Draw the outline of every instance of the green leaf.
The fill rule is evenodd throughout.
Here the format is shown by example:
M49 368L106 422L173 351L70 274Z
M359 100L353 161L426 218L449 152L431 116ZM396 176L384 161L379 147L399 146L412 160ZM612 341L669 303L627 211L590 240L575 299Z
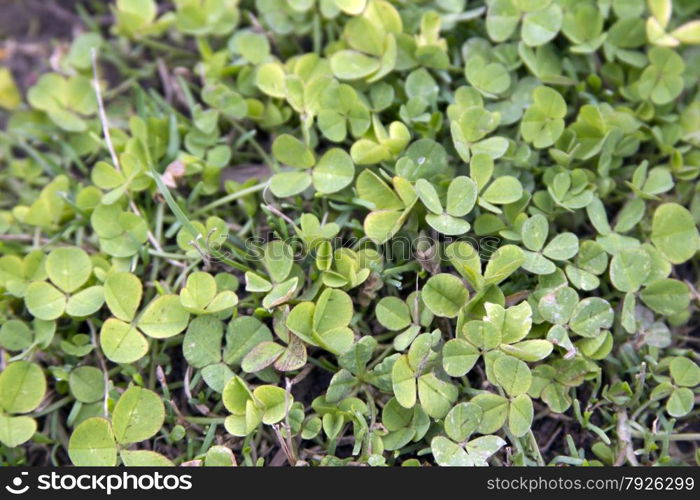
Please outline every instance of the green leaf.
M313 153L309 148L296 138L288 134L282 134L275 139L272 146L272 151L276 159L282 163L298 168L306 169L314 166L316 161Z
M291 247L286 243L280 240L274 240L265 245L262 262L273 282L280 283L288 277L293 265L293 261L294 253Z
M474 462L463 448L459 445L442 436L435 436L431 442L431 450L437 464L443 466L460 467L473 466Z
M446 204L446 210L449 215L456 217L461 217L470 213L474 206L477 198L477 187L475 182L467 176L458 176L453 179L448 188Z
M272 334L270 330L266 325L256 318L251 316L240 316L230 321L226 331L226 346L224 350L224 360L227 364L234 365L239 365L247 354L256 346L263 342L267 342L272 341ZM293 318L291 314L289 318Z
M541 254L532 252L524 252L525 257L525 261L522 266L522 268L534 274L543 275L550 275L556 271L556 267L553 262L552 262Z
M148 450L120 450L120 456L125 466L130 467L171 467L175 465L167 458L159 453Z
M233 45L237 51L246 59L253 64L258 64L264 61L269 56L270 50L270 45L267 37L263 34L250 31L242 31L232 39Z
M332 55L330 59L330 66L334 76L341 80L356 80L368 77L380 69L380 61L355 50L340 50Z
M18 447L31 439L37 429L37 424L34 419L26 416L10 416L0 415L0 443L10 448Z
M183 306L191 312L199 313L199 310L203 312L216 295L217 289L216 279L208 273L202 272L196 272L188 275L185 287L180 292L180 301Z
M315 309L315 304L312 302L301 302L294 307L288 316L285 325L293 332L299 336L304 340L308 342L312 342L311 338L314 329L313 324L313 317Z
M694 387L700 384L700 367L694 362L687 358L681 357L674 357L669 366L671 375L675 384L685 387Z
M248 373L253 373L262 370L276 361L282 354L286 350L281 346L273 342L267 341L258 344L246 354L241 363L241 368Z
M458 404L451 409L445 419L445 431L451 439L458 442L462 442L468 439L470 435L476 431L483 417L483 409L478 405L466 402Z
M165 415L163 402L157 394L149 390L136 386L132 386L121 395L114 408L112 416L112 423L115 437L118 443L125 444L139 442L150 438L158 432L163 424Z
M26 349L32 344L33 336L32 332L25 322L18 320L7 320L0 328L0 346L10 351L20 351Z
M422 291L422 298L427 308L437 316L452 318L457 316L460 309L466 304L469 297L468 291L459 278L453 275L443 273L431 277L425 284Z
M285 80L285 75L284 68L278 62L270 62L261 65L257 70L256 75L256 84L260 90L271 97L280 98L285 98L286 96L285 88L284 84Z
M340 290L332 289L325 289L317 301L313 316L313 327L315 331L321 334L328 332L347 325L352 317L353 311L353 307L352 300L348 294Z
M582 300L578 303L573 312L570 324L572 330L582 336L587 337L595 337L599 334L601 329L609 328L613 324L614 314L611 306L606 300L596 297L591 297Z
M240 377L234 376L226 385L222 394L222 401L226 409L234 415L245 415L248 404L253 398L253 394L245 383Z
M337 148L332 148L327 151L319 160L313 170L312 175L313 185L318 192L325 194L335 193L350 185L354 177L355 171L355 166L350 156L343 149Z
M541 296L538 305L538 310L543 319L555 325L564 325L568 323L579 300L578 294L572 287L562 287L551 291Z
M298 277L294 277L284 282L274 285L272 289L263 299L262 304L266 309L271 310L285 303L293 297L298 286Z
M642 99L649 99L654 103L658 105L666 104L672 101L682 92L684 83L682 77L685 67L683 59L674 51L665 47L652 47L649 51L648 55L650 63L641 74L637 83L637 90Z
M644 288L640 294L642 301L649 307L656 312L663 315L669 316L680 313L687 310L690 304L690 290L686 284L677 280L668 278L656 281Z
M138 327L146 334L153 338L158 338L158 339L171 337L183 331L187 326L189 319L189 313L183 308L178 295L163 295L152 301L146 308L138 320Z
M468 82L481 92L490 97L500 94L506 91L510 85L511 79L509 74L505 66L497 62L488 62L480 56L476 55L468 59L465 66L465 75Z
M501 331L494 323L487 321L474 320L468 322L463 326L462 333L465 338L473 345L483 350L490 350L499 346L502 342Z
M457 387L447 382L440 379L433 373L428 373L419 377L417 382L418 390L418 395L423 409L429 416L438 419L444 418L458 397L458 391Z
M579 242L577 236L569 232L564 232L557 235L547 244L543 250L543 255L551 259L563 261L572 258L578 253L579 247Z
M415 405L417 396L417 386L416 375L413 370L409 365L407 356L402 356L397 359L392 368L391 377L393 392L399 404L405 408L411 408Z
M118 272L109 275L105 282L104 289L105 301L112 314L120 320L129 322L134 318L142 297L143 289L140 280L133 274L126 272Z
M291 405L294 399L285 390L279 387L271 386L270 385L257 387L253 392L254 398L260 403L263 409L262 418L262 422L268 425L274 424L284 419L288 409Z
M532 382L532 375L526 363L520 360L510 356L502 356L495 360L493 368L493 373L497 382L506 392L509 396L514 397L518 396L527 392Z
M500 437L492 435L488 435L486 436L482 436L468 442L464 447L472 460L474 465L479 466L487 466L487 460L502 447L507 443Z
M409 309L407 304L403 301L396 297L383 297L377 304L375 310L375 314L380 324L389 330L396 331L404 329L410 324L411 320Z
M223 335L223 323L219 320L210 316L202 316L193 320L189 325L185 334L182 346L183 354L188 363L195 368L200 368L220 362L222 358L221 352Z
M69 378L69 385L71 392L76 399L83 403L93 403L99 401L105 397L105 374L97 368L92 366L81 366L71 371Z
M104 302L104 290L102 286L96 285L84 289L69 298L66 304L66 308L65 312L69 315L75 317L85 317L96 313L102 306Z
M517 437L521 437L528 433L530 430L534 416L534 410L532 401L527 394L520 394L511 401L508 412L508 429Z
M489 434L497 431L504 425L508 416L509 404L507 399L498 395L490 393L481 393L472 398L471 402L477 404L482 408L483 416L477 432L484 434Z
M489 203L503 205L516 202L521 198L523 192L521 183L515 177L509 176L501 176L494 180L486 189L482 194L481 198Z
M555 383L549 383L543 390L541 396L542 400L548 405L551 410L557 413L564 413L572 404L571 398L568 393L568 388L562 385Z
M510 307L506 310L501 330L502 342L506 344L511 344L520 340L526 337L530 330L532 325L532 308L528 302L523 302L518 305ZM486 306L490 317L491 311L487 304Z
M643 248L631 249L625 249L613 256L610 263L610 278L615 288L623 292L636 292L646 280L650 272L651 260L648 254Z
M43 281L32 282L27 288L25 295L25 303L30 313L36 318L44 320L52 320L56 319L62 315L66 306L66 299L65 295L52 285Z
M22 101L22 97L9 68L2 68L0 71L0 107L10 110L12 110L18 107Z
M148 342L141 332L134 326L113 318L109 318L102 326L100 333L100 345L106 357L110 360L116 363L132 363L142 358L148 351Z
M85 251L77 247L63 247L52 250L49 254L46 260L46 269L50 280L59 288L67 293L73 292L82 286L89 278L92 272L92 263L89 257Z
M520 127L520 131L525 141L532 143L537 148L545 148L551 146L561 135L564 130L564 117L566 113L566 103L562 97L556 90L543 86L539 86L533 90L533 103L527 110L523 116Z
M694 395L692 391L686 387L683 387L674 389L666 403L666 411L673 417L683 417L692 411L694 404Z
M547 219L542 214L535 214L524 222L521 229L521 232L524 245L530 250L534 252L540 251L544 246L549 230Z
M93 417L83 421L77 426L70 437L68 448L68 454L73 464L77 466L115 466L117 461L117 445L109 421L100 417Z
M449 340L445 345L442 352L443 358L443 367L446 373L453 377L460 377L469 372L476 363L480 354L478 349L464 340L459 338Z
M205 466L214 466L218 467L227 466L236 466L236 460L234 455L230 448L220 445L213 445L207 452L204 461Z
M683 43L688 44L696 44L700 43L700 25L697 21L690 21L680 26L671 32L671 36Z
M466 279L477 291L483 287L483 278L481 275L481 260L479 254L472 245L465 241L456 241L445 248L445 254L456 271Z
M9 364L0 374L0 407L9 413L19 414L31 412L39 406L44 397L47 386L46 379L39 365L26 361L16 361Z
M368 169L364 169L358 176L356 183L356 189L359 197L364 200L370 202L375 210L401 210L405 207L403 203L396 194L379 176Z
M431 214L426 215L425 219L428 224L437 231L446 235L460 235L466 233L471 227L467 221L452 216L446 213L444 213L439 215Z
M563 13L561 7L555 3L553 3L545 8L527 13L523 18L521 36L524 43L529 46L540 46L553 39L557 34L562 26L563 18Z
M424 179L418 179L415 186L416 192L424 206L433 213L440 214L443 212L443 208L436 190L434 186L431 183Z
M484 278L487 284L499 284L507 278L521 266L525 260L525 256L522 250L518 247L514 245L504 245L493 253L486 267L484 274Z
M508 39L514 32L520 20L521 13L512 0L494 0L488 4L488 8L486 22L486 27L489 37L495 42L502 42Z
M666 203L659 206L654 213L652 220L651 240L658 250L673 264L680 264L690 259L698 250L699 233L692 216L684 207L675 203Z

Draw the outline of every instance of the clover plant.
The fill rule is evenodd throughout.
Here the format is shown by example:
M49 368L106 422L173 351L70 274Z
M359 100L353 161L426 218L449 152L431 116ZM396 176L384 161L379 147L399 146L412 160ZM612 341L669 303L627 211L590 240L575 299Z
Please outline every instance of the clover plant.
M80 6L72 39L56 45L43 73L22 77L12 63L0 73L0 464L104 466L431 465L453 466L616 465L686 465L700 462L696 447L700 375L698 343L700 271L700 4L689 0L289 0L117 0Z

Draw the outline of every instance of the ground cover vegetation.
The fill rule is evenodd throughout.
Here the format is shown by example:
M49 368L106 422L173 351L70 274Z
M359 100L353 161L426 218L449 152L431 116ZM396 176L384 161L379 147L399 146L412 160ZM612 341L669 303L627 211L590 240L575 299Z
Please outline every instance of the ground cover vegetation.
M700 4L692 0L242 0L116 0L49 3L47 13L72 25L68 35L41 42L52 51L34 58L31 69L11 64L0 69L0 461L5 465L461 465L693 465L700 460L699 390L700 220ZM14 40L15 54L32 54Z

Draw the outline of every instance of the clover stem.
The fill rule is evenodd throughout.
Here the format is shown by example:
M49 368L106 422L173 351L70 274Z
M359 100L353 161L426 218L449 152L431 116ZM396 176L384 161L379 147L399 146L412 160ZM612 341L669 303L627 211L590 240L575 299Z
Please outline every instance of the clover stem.
M192 212L193 217L209 211L220 206L227 204L235 200L255 193L263 190L267 186L268 182L263 182L235 192L222 197Z
M103 131L104 138L113 163L116 170L120 172L121 168L117 154L112 142L109 127L108 120L103 101L100 89L97 67L97 50L93 47L91 50L91 55L93 75L93 87L95 92L98 105L98 111Z
M193 417L183 416L182 418L186 421L190 423L199 424L223 424L226 418L222 417Z
M700 441L700 433L680 433L676 434L660 433L648 435L637 431L632 431L631 434L632 437L638 439L644 439L650 437L656 441L659 441L667 439L670 441Z
M546 465L543 457L539 448L539 446L531 428L528 432L528 436L530 447L535 453L535 457L538 465L542 466Z
M69 395L53 403L42 410L38 412L31 414L33 418L36 418L47 415L64 406L70 403L75 400L73 396Z
M251 134L247 139L256 151L271 170L276 173L280 170L277 162L269 156L265 150L258 142L254 137L255 134ZM241 134L245 134L249 132L242 125L235 121L231 121L232 126Z

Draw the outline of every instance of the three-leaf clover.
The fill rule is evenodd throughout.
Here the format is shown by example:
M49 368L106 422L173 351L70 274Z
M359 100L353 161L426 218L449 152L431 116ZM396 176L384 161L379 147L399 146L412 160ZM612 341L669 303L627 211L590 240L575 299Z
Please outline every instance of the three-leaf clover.
M522 24L520 32L520 37L527 46L540 46L552 40L560 30L563 20L563 10L554 0L490 0L488 4L486 23L486 28L490 38L496 42L504 42L512 36L521 20Z
M351 348L354 338L354 332L348 327L354 311L352 301L349 295L341 290L328 288L322 292L316 302L306 301L297 304L290 312L286 320L287 328L308 344L321 347L335 354L341 354Z
M90 80L82 75L74 75L67 78L57 73L48 73L41 76L36 84L28 90L27 99L34 108L45 111L54 124L67 132L85 132L88 127L87 119L97 111L97 100Z
M25 297L25 302L30 313L36 318L44 320L55 320L65 313L75 317L83 317L91 315L101 308L104 302L104 291L102 286L94 285L80 290L92 275L93 264L86 252L79 247L63 247L52 250L47 257L45 263L46 274L51 283L44 281L34 281L26 288Z
M143 295L143 286L137 276L128 272L115 272L107 277L104 286L105 301L113 316L104 322L100 331L100 345L106 357L116 363L131 363L143 357L148 352L148 342L144 334L156 340L174 336L186 329L189 321L189 312L181 305L179 296L171 294L160 295L154 299L137 315L137 311Z
M296 293L299 280L299 276L293 276L294 257L292 248L286 243L280 240L275 240L266 244L263 249L262 264L269 276L269 280L251 271L245 272L246 290L252 292L265 292L262 303L265 308L272 309L289 301Z
M442 418L447 414L458 395L458 388L434 371L435 364L438 354L432 349L439 342L439 330L419 335L413 342L407 353L397 358L392 368L391 377L394 395L401 406L405 408L413 408L418 400L425 413L434 418Z
M211 274L204 272L196 272L189 275L185 285L180 292L180 303L186 310L193 314L207 314L218 313L234 307L238 301L236 294L230 290L223 290L219 291L217 281Z
M359 198L368 203L372 210L364 220L364 231L370 239L377 243L384 243L398 231L407 219L418 198L412 184L399 176L392 179L394 190L382 179L369 169L365 169L358 177L356 181L356 189Z
M554 144L564 131L564 118L567 110L566 103L560 94L552 88L544 86L535 87L532 95L533 101L531 105L524 114L520 126L520 131L524 140L532 144L539 149L548 147Z
M224 424L227 432L235 436L246 436L255 430L260 423L271 425L283 420L293 404L293 397L282 388L270 385L257 386L253 391L248 386L245 381L238 376L234 376L226 385L222 394L222 398L225 408L232 414L226 417Z
M668 397L665 407L669 415L676 418L684 416L691 412L693 408L695 396L693 392L693 388L700 384L700 367L693 361L685 357L676 356L671 359L668 365L672 383L668 381L664 381L653 389L650 396L652 400Z
M550 274L555 271L556 267L552 260L559 261L566 261L572 258L578 253L579 241L575 234L568 232L560 232L545 245L549 231L549 223L544 215L536 214L525 221L521 228L521 236L524 244L527 249L524 253L525 261L522 265L523 269L536 274Z
M283 134L277 138L273 144L273 153L279 162L298 169L297 171L279 173L274 175L270 182L270 189L276 196L281 197L293 196L302 192L312 184L319 193L328 194L337 192L348 186L354 178L355 168L352 158L341 148L332 148L325 152L317 161L312 151L299 140L288 134Z
M163 402L157 394L147 389L132 385L119 397L111 416L111 421L103 417L92 417L85 420L78 425L71 435L68 446L68 452L73 463L79 466L116 466L118 454L126 465L173 465L168 459L158 453L146 450L128 450L128 445L149 439L161 429L165 416L165 410Z
M435 436L431 442L431 450L438 464L444 466L486 466L489 458L507 443L501 438L494 435L486 435L469 440L470 436L477 430L484 416L484 412L481 406L472 402L463 402L453 407L444 420L444 430L449 438L442 436Z
M451 181L447 189L445 209L433 184L424 179L419 179L415 186L416 192L421 201L430 213L426 215L426 222L438 232L448 235L460 235L466 233L471 226L463 217L471 212L476 202L477 196L477 186L473 180L465 176L458 176Z

